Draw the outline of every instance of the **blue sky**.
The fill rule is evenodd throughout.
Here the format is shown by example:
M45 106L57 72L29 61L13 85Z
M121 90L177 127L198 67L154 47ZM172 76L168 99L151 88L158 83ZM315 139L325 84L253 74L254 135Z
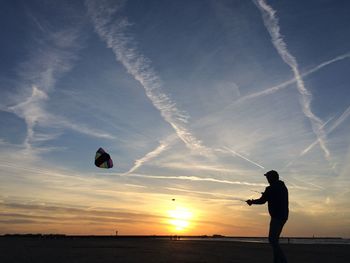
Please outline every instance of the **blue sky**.
M349 177L350 92L348 88L350 62L348 1L317 1L136 1L37 1L5 1L1 3L0 84L0 204L1 208L0 233L53 232L76 234L113 234L116 227L124 234L165 234L181 230L171 222L174 213L168 211L189 211L191 218L181 231L191 234L265 235L268 218L265 207L248 207L241 200L257 198L266 185L263 173L271 169L276 169L289 188L291 216L284 235L350 236ZM113 169L105 170L94 167L93 158L99 146L111 153L115 165Z

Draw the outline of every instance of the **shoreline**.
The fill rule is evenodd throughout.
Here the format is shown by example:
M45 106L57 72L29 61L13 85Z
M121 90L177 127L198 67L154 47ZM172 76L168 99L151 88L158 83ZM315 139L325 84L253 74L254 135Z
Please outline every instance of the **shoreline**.
M76 235L54 234L6 234L4 235L0 235L0 238L39 238L54 239L63 238L68 239L72 238L101 239L160 239L164 240L203 241L217 241L221 242L225 241L230 242L265 243L268 243L268 237L253 237L231 236L214 235L210 236L204 235L197 236L185 235ZM280 244L341 244L350 245L350 239L346 238L338 237L280 237Z

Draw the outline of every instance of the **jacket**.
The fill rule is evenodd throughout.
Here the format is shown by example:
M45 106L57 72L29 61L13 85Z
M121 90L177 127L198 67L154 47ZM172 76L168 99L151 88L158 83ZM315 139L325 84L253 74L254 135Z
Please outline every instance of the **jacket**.
M274 218L282 220L286 220L288 219L289 211L288 202L289 204L288 197L288 190L283 181L278 180L267 187L260 198L252 201L253 204L263 204L267 202L268 202L268 210L271 217Z

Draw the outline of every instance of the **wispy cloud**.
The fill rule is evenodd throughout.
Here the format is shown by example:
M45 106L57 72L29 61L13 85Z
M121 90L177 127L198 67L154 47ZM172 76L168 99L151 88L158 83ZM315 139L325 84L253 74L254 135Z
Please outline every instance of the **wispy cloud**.
M72 28L55 31L51 31L40 24L40 32L45 34L41 39L33 44L32 50L28 55L28 59L20 63L17 69L17 73L19 77L19 92L16 96L15 101L12 105L2 106L1 109L15 114L26 121L27 129L27 134L23 144L26 152L34 153L38 153L45 150L41 144L47 141L55 139L62 133L62 129L70 129L85 134L96 137L113 139L115 137L102 131L86 127L85 125L74 123L63 117L49 112L47 108L50 98L50 94L55 88L57 80L65 73L71 70L77 58L77 54L80 48L79 32L79 28ZM55 128L57 131L46 133L37 131L37 126ZM36 18L36 23L39 23Z
M168 144L161 142L159 146L157 147L152 151L148 153L144 156L141 158L136 160L133 167L132 167L124 174L127 175L133 172L139 168L142 165L147 162L155 158L168 148Z
M350 105L333 123L330 127L328 127L331 122L334 118L330 118L329 120L324 123L323 128L325 128L325 131L327 135L331 134L334 130L338 128L350 115ZM319 142L317 138L316 140L303 149L300 153L298 157L293 160L289 162L286 166L286 167L290 167L295 161L297 158L305 155L311 151ZM332 164L332 168L334 169L335 168L335 164Z
M80 36L78 27L72 28L55 31L46 30L45 35L41 34L40 39L31 43L31 48L26 60L19 65L17 72L22 82L23 89L27 89L29 84L30 87L35 86L48 94L54 88L57 81L63 74L71 70L78 57L77 52L81 47L79 44L79 40Z
M55 116L56 124L61 126L61 127L73 130L79 133L84 134L98 138L111 139L115 139L115 136L102 130L97 129L89 127L84 124L80 123L75 123L67 119L60 116ZM50 124L54 125L54 124L51 119Z
M311 109L311 94L306 88L303 80L299 70L298 64L296 59L289 51L285 42L280 33L280 28L278 23L278 19L275 14L277 12L263 0L254 0L254 2L260 10L262 14L265 26L270 34L273 44L279 54L285 63L291 68L295 78L296 82L297 88L301 96L301 103L302 109L305 115L311 121L312 128L318 139L320 145L324 153L326 159L329 161L330 153L326 145L326 134L322 127L323 123L321 119L314 114Z
M235 185L256 186L266 186L266 184L253 183L242 181L236 181L224 180L208 177L188 176L174 176L168 175L170 176L155 175L139 174L133 173L128 175L131 177L135 177L149 179L173 180L171 179L177 180L195 181L204 182L209 182L226 184ZM118 174L116 175L121 175L119 174Z
M228 201L246 201L246 199L232 196L233 195L218 193L207 192L201 191L197 191L184 189L171 187L169 187L165 188L171 191L176 191L191 194L198 195L201 197L205 197L212 200L212 199Z
M186 145L190 149L205 154L208 150L199 139L195 137L187 126L189 119L188 115L179 109L176 104L163 90L163 82L154 69L150 60L142 54L137 48L137 43L131 34L127 30L131 25L126 17L116 17L124 2L116 3L112 1L103 1L87 0L86 4L96 31L101 38L106 42L108 47L112 49L117 59L127 70L143 87L147 96L156 109L158 109L161 115L166 122L170 124L175 131L177 135ZM147 159L149 156L148 154L143 158ZM153 150L149 155L155 154ZM159 151L161 147L154 150Z
M206 164L201 163L201 164L196 163L192 162L191 163L181 162L165 162L167 163L163 163L159 164L159 168L160 167L175 169L181 170L198 171L208 171L221 172L230 173L237 172L237 170L229 169L231 168L226 168L223 166L214 165Z
M34 130L35 125L39 122L45 121L48 117L45 111L42 108L40 104L48 99L48 95L44 92L33 85L32 90L32 94L24 101L14 106L8 108L9 111L14 113L20 117L24 119L27 125L27 135L24 144L27 149L31 149L31 144L36 140Z
M158 167L161 167L175 169L197 171L204 171L227 172L232 172L234 170L223 167L217 165L203 164L199 164L192 161L190 164L185 162L169 162L158 164ZM161 141L160 145L150 152L141 158L135 161L134 166L125 173L125 175L133 173L145 163L151 161L157 157L171 146L175 140L174 136L170 136L163 141ZM215 152L227 155L233 156L246 161L260 168L264 169L263 166L253 161L233 150L227 147L220 149L213 149L209 148L213 153ZM207 164L209 160L208 158Z
M71 122L65 118L48 112L45 108L45 104L49 99L49 95L34 85L32 88L32 92L30 96L23 101L13 106L8 107L7 111L15 113L18 116L24 119L27 125L27 135L25 139L24 144L27 150L32 148L33 144L47 141L52 140L58 137L62 133L59 132L47 134L35 132L35 126L39 125L45 127L49 126L56 128L67 128L76 131L80 133L85 134L96 137L101 138L113 139L115 137L111 135L102 131L89 128L82 124L78 124Z
M232 185L249 186L253 186L266 187L267 185L268 184L257 183L253 183L245 181L235 181L218 179L211 177L186 176L176 176L168 175L170 176L157 175L139 174L133 173L128 175L130 176L128 177L135 177L149 179L170 180L178 180L198 182L210 182L215 183ZM318 188L316 189L315 187L311 188L294 184L294 185L289 186L290 189L309 190L321 190ZM124 175L123 174L117 174L115 175L122 176Z
M64 221L66 225L87 224L107 224L109 223L114 224L116 223L121 224L150 223L158 222L162 219L167 218L162 216L151 214L137 212L124 209L92 209L88 207L80 206L75 207L64 204L55 204L29 203L9 202L5 201L5 202L0 203L2 224L19 224L24 222L28 224L60 224Z
M234 155L232 156L237 156L242 159L245 160L250 163L262 169L265 169L265 167L255 162L240 154L232 149L231 149L228 147L224 147L225 150L232 154ZM217 151L221 151L226 152L221 149L217 149Z
M327 135L334 131L337 127L343 123L350 115L350 105L334 122L330 127L331 128L326 129L326 131ZM300 156L302 156L309 152L318 142L318 140L315 140L313 143L308 146L301 152ZM325 123L326 124L329 122Z
M125 186L133 187L138 188L148 188L146 186L133 184L125 184Z
M280 90L288 87L288 86L297 82L297 80L295 77L291 79L272 87L266 89L262 91L256 92L242 97L238 99L235 103L247 101L247 100L264 96L272 94ZM314 73L327 66L334 63L345 59L350 58L350 53L346 53L342 55L341 55L329 60L324 62L301 74L301 77L305 77L310 75L310 74Z
M289 87L294 87L290 84L294 84L297 80L294 76L293 78L276 85L257 92L251 93L240 97L236 100L226 106L218 111L213 112L196 120L194 126L199 123L202 125L207 121L212 122L213 116L217 116L221 113L226 111L230 109L234 106L241 105L244 103L248 102L253 99L257 99L266 96L271 95L279 91ZM329 60L325 61L301 74L302 77L306 77L324 68L325 67L342 60L350 58L350 54L348 51L347 53L340 55Z
M327 132L328 132L328 133L333 131L334 130L346 120L350 115L350 105L341 115L339 118L337 118L333 124Z

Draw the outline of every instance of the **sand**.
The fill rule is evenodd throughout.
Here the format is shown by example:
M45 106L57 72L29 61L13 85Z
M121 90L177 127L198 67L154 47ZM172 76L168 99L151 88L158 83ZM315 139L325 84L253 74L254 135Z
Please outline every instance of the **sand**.
M13 263L29 262L38 263L42 262L49 263L63 262L67 263L114 262L204 262L261 263L272 262L272 252L269 244L214 241L198 241L138 238L101 238L95 237L85 238L79 237L51 238L29 237L0 237L0 262L4 263L15 262ZM317 245L283 244L282 246L290 263L321 263L325 262L334 263L350 263L350 245Z

